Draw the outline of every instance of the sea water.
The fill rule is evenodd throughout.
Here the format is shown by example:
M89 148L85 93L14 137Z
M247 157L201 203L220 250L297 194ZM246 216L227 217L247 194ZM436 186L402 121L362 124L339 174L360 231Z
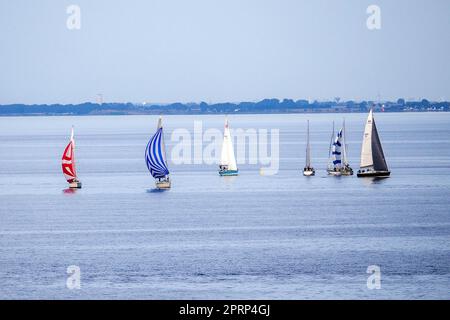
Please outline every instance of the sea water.
M223 129L224 115L165 116L163 120L172 182L171 191L157 192L145 164L144 153L147 142L156 129L157 116L4 117L0 118L0 299L351 299L450 299L450 113L377 113L375 117L388 164L392 172L391 178L379 180L350 177L330 177L325 174L333 120L339 128L345 116L350 166L357 170L366 114L230 115L230 128L279 130L279 170L274 175L264 174L262 163L240 163L238 177L219 177L217 164L175 164L171 156L179 141L171 138L173 132L182 128L193 133L196 121L201 121L203 129ZM75 128L77 169L84 188L79 190L69 190L62 174L60 161L73 124ZM316 177L303 177L307 119L310 119L312 163L316 170ZM373 266L379 267L376 290L371 283ZM79 287L69 285L76 275ZM70 266L79 268L75 275Z

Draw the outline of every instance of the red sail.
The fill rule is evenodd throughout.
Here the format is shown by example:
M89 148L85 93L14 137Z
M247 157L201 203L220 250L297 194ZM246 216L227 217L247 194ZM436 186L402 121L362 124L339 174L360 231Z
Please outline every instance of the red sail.
M71 139L69 143L66 147L63 154L62 159L62 170L64 175L66 179L69 183L73 182L77 178L75 166L74 149L74 141Z

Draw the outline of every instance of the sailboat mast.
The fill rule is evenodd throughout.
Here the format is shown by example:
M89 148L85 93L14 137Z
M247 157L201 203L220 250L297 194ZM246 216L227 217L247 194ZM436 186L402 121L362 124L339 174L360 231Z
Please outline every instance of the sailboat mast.
M344 117L343 124L343 162L344 166L348 165L347 156L347 150L346 133L345 123L345 119Z
M310 168L311 167L310 150L310 142L309 125L309 120L307 120L307 141L306 158L306 168Z
M71 133L71 138L70 140L72 144L72 158L73 168L75 176L76 179L76 172L75 155L75 148L74 131L74 127L72 124Z
M161 133L161 151L162 149L164 163L167 168L168 164L167 166L167 160L165 144L164 135L165 134ZM158 121L157 130L161 128L161 129L163 128L162 121L162 116L160 116Z
M330 140L329 151L329 167L332 167L332 156L331 158L332 152L331 154L332 150L333 141L335 128L335 123L333 120L333 126Z

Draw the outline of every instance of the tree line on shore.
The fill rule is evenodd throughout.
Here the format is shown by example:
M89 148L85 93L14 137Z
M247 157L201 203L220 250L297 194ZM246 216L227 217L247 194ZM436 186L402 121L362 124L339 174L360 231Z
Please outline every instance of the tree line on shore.
M265 99L258 102L245 102L233 103L229 102L209 104L205 102L195 103L185 103L157 104L147 103L143 104L129 103L93 103L89 102L78 104L40 104L36 105L14 104L0 106L0 115L71 115L132 114L186 114L243 113L301 113L324 112L365 112L372 107L379 111L392 112L450 111L450 102L435 102L424 99L417 101L407 101L400 99L394 102L388 101L382 103L371 101L341 101L337 99L333 101L316 101L284 99Z

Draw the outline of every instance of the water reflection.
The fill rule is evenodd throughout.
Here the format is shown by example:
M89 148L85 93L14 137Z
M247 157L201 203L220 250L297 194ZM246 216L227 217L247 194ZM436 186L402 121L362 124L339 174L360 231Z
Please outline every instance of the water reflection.
M72 194L76 194L77 190L78 189L72 188L66 188L68 189L64 189L63 192L64 194L68 194L68 195Z
M230 187L233 185L237 178L237 176L223 176L219 177L223 182L225 186Z
M159 189L155 187L156 188L151 189L147 189L146 192L149 193L159 193L168 191L171 189Z
M365 186L370 186L377 185L381 184L389 178L390 177L368 177L364 178L360 178Z

